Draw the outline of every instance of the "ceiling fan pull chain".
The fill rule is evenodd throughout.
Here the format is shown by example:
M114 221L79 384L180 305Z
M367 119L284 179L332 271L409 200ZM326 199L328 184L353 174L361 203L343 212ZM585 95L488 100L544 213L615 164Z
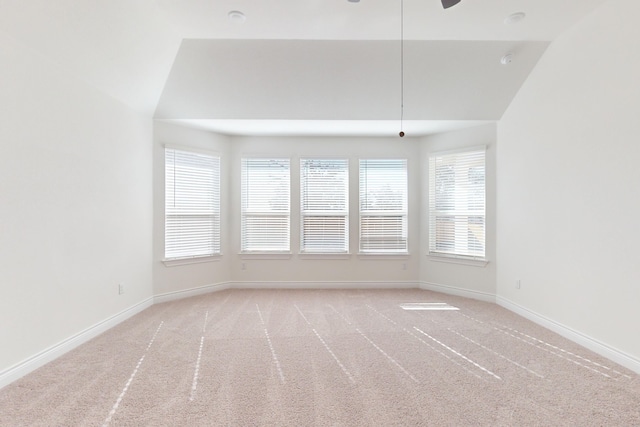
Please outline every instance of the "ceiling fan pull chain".
M403 138L405 134L403 130L404 101L404 0L401 0L401 21L400 25L401 29L401 39L400 37L401 45L400 53L401 59L400 69L401 67L400 80L401 97L400 114L400 129L399 136Z

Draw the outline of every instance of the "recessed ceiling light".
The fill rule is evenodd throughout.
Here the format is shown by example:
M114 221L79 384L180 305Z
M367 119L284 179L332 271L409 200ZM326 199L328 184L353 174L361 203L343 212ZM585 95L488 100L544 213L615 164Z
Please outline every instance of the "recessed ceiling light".
M357 3L361 0L348 0L349 2L353 3Z
M500 61L502 65L507 65L511 63L513 59L513 54L511 53L507 53L502 57Z
M526 16L527 15L523 12L517 12L510 15L505 18L504 23L508 25L517 23L523 20Z
M228 17L232 22L237 23L241 23L245 22L246 18L246 17L242 12L238 11L231 11L228 13Z

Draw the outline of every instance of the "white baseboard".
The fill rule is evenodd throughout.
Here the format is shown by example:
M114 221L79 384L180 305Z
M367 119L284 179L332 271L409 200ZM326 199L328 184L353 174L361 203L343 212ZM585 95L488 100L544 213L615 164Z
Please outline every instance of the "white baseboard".
M0 373L0 389L23 376L48 363L149 307L156 304L228 289L413 289L417 288L495 303L553 331L635 372L640 374L640 360L519 305L505 298L488 293L434 283L413 281L397 282L348 281L344 282L264 282L226 282L161 294L148 298L137 304L51 347Z
M153 305L153 297L149 297L127 309L104 320L96 324L25 360L1 372L0 373L0 389L40 367L52 361L66 353L83 344L104 332Z
M519 305L503 297L497 296L497 304L521 316L557 333L562 336L606 358L639 374L640 374L640 361L632 356L579 332L526 308Z
M124 321L152 305L233 288L242 289L373 289L393 288L398 289L419 287L417 282L357 282L226 282L156 295L145 300L68 338L57 344L5 370L0 373L0 389L40 367L48 363Z
M225 290L233 287L229 282L220 283L214 284L183 290L170 292L162 294L155 295L153 299L155 305L157 304L186 298L201 295L208 293Z
M419 283L415 281L400 281L386 282L358 281L335 282L333 281L296 281L292 282L274 281L262 281L258 282L230 282L231 288L238 289L414 289L419 287Z
M472 290L446 285L439 284L428 282L420 282L419 289L429 290L457 296L459 296L479 300L492 303L496 303L496 297L494 294Z

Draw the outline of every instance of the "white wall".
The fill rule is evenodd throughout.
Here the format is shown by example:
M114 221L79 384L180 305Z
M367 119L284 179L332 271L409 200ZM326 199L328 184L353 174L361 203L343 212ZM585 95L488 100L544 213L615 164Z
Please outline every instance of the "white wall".
M640 289L640 150L638 140L640 133L640 52L638 48L640 3L635 0L611 0L553 42L499 123L498 134L497 176L498 260L497 287L499 300L516 305L552 322L629 356L640 368L640 342L638 338ZM522 289L514 289L516 279L522 280Z
M294 287L397 286L421 286L487 300L495 300L495 169L496 125L492 124L421 138L245 137L229 137L205 131L195 130L161 121L155 121L154 183L154 290L157 295L169 298L210 289L214 286L290 286ZM478 146L487 146L487 257L490 263L481 267L431 261L428 257L428 217L427 212L428 190L428 152ZM222 256L220 261L168 267L162 263L164 243L164 168L163 147L165 143L209 149L220 153L222 160ZM291 159L291 215L291 256L283 259L240 255L240 159L245 156L283 156ZM343 258L316 256L311 258L299 255L300 225L299 200L299 159L305 156L347 157L350 161L350 256ZM358 158L405 158L409 159L409 255L390 257L358 256Z
M346 138L228 137L209 132L190 129L156 120L155 128L154 171L155 190L154 207L154 292L168 298L188 294L190 290L218 285L245 286L359 286L378 282L381 286L417 286L419 266L419 210L420 206L419 173L421 166L418 161L419 141L411 138ZM162 262L164 242L164 172L163 145L167 143L208 149L220 152L222 169L222 258L215 262L167 267ZM240 160L245 155L285 156L291 159L292 170L291 205L291 256L286 259L258 259L240 256ZM303 156L322 156L341 157L350 159L350 256L345 259L333 259L321 256L311 259L299 256L300 223L299 200L299 159ZM358 256L358 158L409 158L409 256L387 258Z
M227 283L231 280L229 267L232 256L229 250L230 229L228 204L229 196L230 151L229 144L229 137L205 131L191 129L159 121L154 123L154 147L153 151L154 165L154 206L153 271L154 291L155 295L162 296L167 294ZM187 148L193 148L209 150L220 155L221 159L221 244L222 256L215 261L192 264L167 266L162 262L164 255L164 188L164 148L165 144Z
M151 297L151 230L152 210L151 187L151 120L138 115L119 103L56 68L54 64L0 33L0 189L0 361L0 377L12 367L64 340ZM125 284L125 294L118 295L118 283Z
M496 222L495 209L496 163L496 124L488 124L481 126L429 136L422 139L420 156L422 166L421 171L422 195L421 218L422 223L421 242L420 277L423 287L435 290L491 301L495 301L496 285ZM456 263L446 262L441 258L428 256L429 250L428 229L429 231L428 202L429 176L428 159L430 153L468 148L486 146L486 237L485 256L488 262L486 265L473 265L469 263Z
M357 286L379 283L389 286L416 286L419 266L419 236L420 232L419 215L420 202L419 181L419 140L412 138L340 138L318 137L312 138L234 137L232 143L232 171L231 184L233 189L230 200L231 220L231 245L230 250L232 258L231 273L234 281L248 284L268 281L287 282L301 286ZM291 242L292 258L284 260L244 259L238 255L240 251L240 159L246 155L286 156L290 158L292 182L291 191ZM301 258L298 253L300 248L299 159L305 156L323 156L349 158L350 162L350 257L346 259L334 259L319 257L315 259ZM360 158L408 158L409 224L409 257L394 257L358 256L358 162Z

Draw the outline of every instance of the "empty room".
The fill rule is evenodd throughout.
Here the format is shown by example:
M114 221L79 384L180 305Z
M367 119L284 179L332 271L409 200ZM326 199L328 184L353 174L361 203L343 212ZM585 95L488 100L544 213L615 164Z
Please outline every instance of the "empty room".
M0 0L0 426L369 426L373 425L478 426L640 426L640 119L640 25L640 3L632 0L276 0L269 2L194 0Z

